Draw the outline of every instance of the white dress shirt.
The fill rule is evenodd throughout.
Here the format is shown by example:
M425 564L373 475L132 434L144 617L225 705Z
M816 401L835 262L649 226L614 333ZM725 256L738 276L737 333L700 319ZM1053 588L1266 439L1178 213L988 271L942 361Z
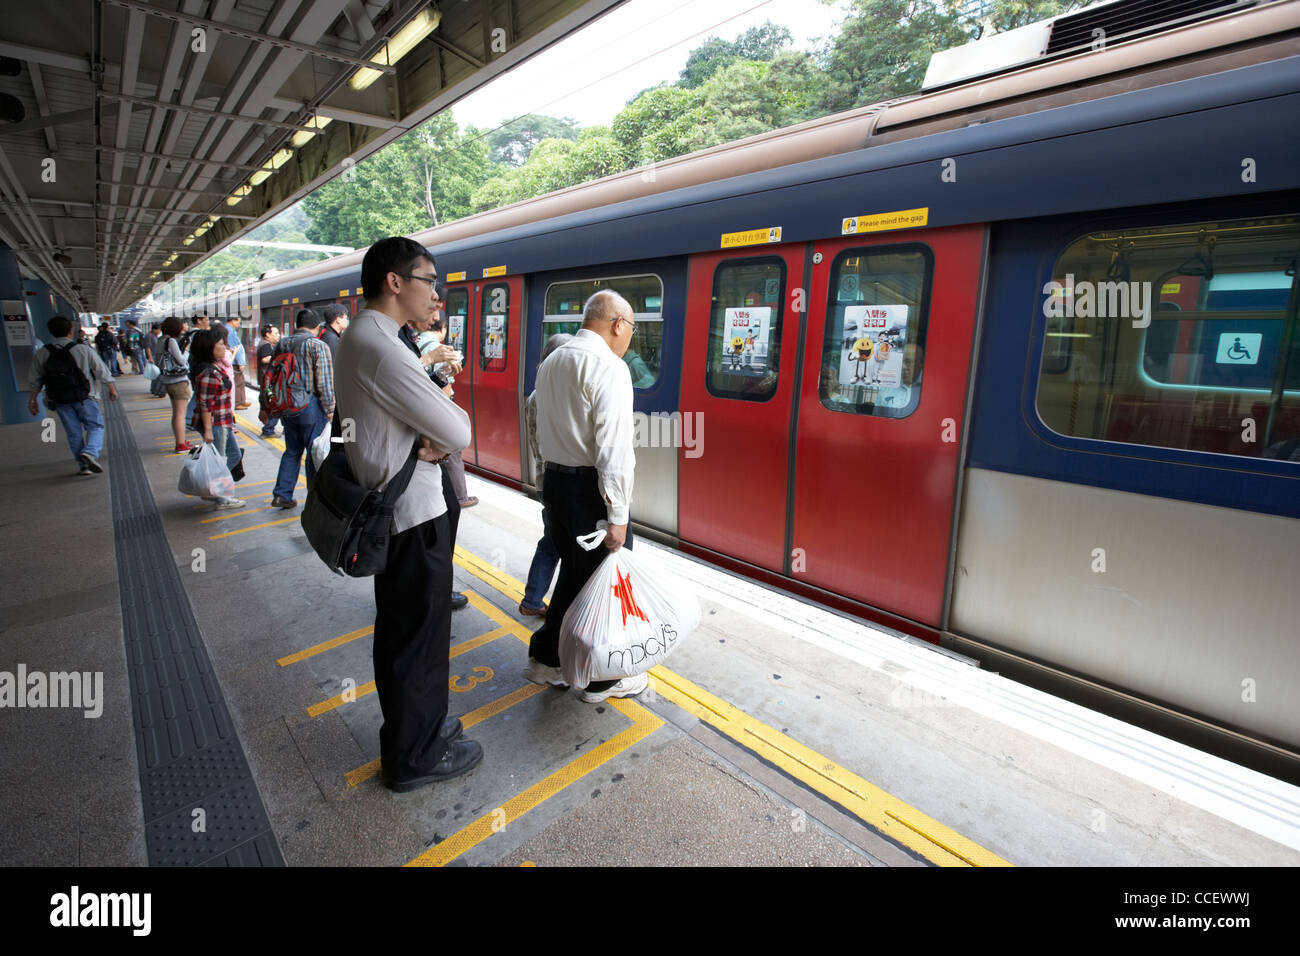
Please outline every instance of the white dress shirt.
M418 437L423 433L443 453L465 449L472 439L467 413L453 403L430 379L417 358L398 337L399 323L381 312L369 309L359 312L339 342L334 373L338 409L345 418L355 422L354 440L344 445L350 466L360 485L377 490L383 488L405 464ZM419 461L406 492L398 500L394 513L394 530L399 533L446 513L440 467L430 462Z
M628 367L595 332L581 328L570 342L559 348L540 366L536 384L537 432L540 455L545 462L574 467L594 466L598 474L599 489L606 502L609 523L618 525L627 524L632 495L635 464L633 412L633 388Z

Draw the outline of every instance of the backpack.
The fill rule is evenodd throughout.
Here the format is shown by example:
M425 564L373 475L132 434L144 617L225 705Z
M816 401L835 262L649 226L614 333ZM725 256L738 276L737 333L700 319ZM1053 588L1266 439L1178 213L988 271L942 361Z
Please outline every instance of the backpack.
M307 395L305 401L296 400L305 394L303 372L298 366L296 352L297 343L291 338L285 343L286 347L274 355L265 373L262 384L263 392L266 396L266 408L270 417L277 417L302 411L310 404L311 396Z
M46 347L49 353L44 371L46 393L49 401L55 405L68 405L75 404L89 398L91 392L90 383L86 376L77 365L71 353L76 343L71 343L60 348L51 344Z

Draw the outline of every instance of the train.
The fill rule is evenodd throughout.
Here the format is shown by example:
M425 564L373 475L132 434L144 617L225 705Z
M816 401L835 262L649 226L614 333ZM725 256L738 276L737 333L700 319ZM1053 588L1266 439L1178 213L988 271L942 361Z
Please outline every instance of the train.
M1300 543L1300 337L1297 321L1300 223L1300 2L1280 2L1204 4L1200 21L1132 24L1136 11L1165 5L1105 4L1055 20L1086 39L997 70L973 48L956 59L986 64L976 75L930 76L922 92L696 153L446 224L412 236L436 256L453 344L467 355L455 395L474 425L465 465L480 476L535 495L536 472L520 422L546 337L577 328L586 297L610 287L632 302L637 326L626 358L634 382L638 445L632 520L638 532L723 567L976 659L984 665L1283 778L1300 780L1300 616L1293 598ZM334 303L361 310L360 250L186 306L193 313L250 301L249 352L264 321L291 330L298 309ZM1112 39L1101 47L1085 38L1098 28Z

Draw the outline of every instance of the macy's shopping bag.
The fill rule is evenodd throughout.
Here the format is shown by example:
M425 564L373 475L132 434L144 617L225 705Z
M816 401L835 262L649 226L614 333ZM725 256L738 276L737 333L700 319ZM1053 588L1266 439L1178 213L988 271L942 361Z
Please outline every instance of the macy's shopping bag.
M701 613L697 598L670 574L625 547L608 555L583 587L564 616L559 641L561 670L568 684L582 689L592 682L636 676L661 663L674 648L699 625ZM586 551L603 546L604 529L577 539Z
M187 495L208 498L229 497L234 495L234 482L223 456L219 454L213 444L203 443L198 450L185 464L180 474L177 490Z

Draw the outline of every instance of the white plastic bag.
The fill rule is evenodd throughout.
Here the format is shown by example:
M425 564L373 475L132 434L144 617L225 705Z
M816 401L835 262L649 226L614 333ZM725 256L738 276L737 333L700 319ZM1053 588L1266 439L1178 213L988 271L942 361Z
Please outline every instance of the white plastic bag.
M234 489L234 482L226 463L213 444L205 443L199 449L197 454L188 460L181 471L178 483L178 490L187 495L208 498L233 497Z
M330 452L331 442L331 425L327 422L325 428L317 438L311 444L310 451L314 468L319 469Z
M626 548L610 553L589 579L564 616L559 639L560 668L568 684L582 689L592 682L636 676L661 663L672 650L699 625L701 613L697 598L670 574L656 565L651 572L649 561ZM577 538L586 550L603 547L604 530Z

